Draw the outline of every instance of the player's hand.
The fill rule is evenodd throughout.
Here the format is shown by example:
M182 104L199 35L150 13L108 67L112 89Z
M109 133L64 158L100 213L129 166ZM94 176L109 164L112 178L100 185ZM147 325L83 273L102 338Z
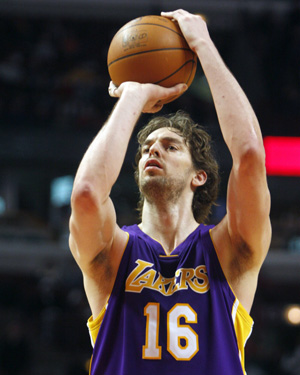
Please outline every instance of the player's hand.
M180 95L189 87L185 84L178 84L170 88L165 88L161 86L154 84L142 84L135 82L126 82L122 83L119 87L115 86L113 82L110 82L109 88L109 92L110 96L115 97L120 97L124 94L132 94L136 96L135 100L140 102L142 106L142 113L155 113L161 110L163 106L161 102L162 100L166 100L177 95Z
M197 47L199 46L199 42L202 40L211 41L205 20L199 15L195 15L181 9L173 11L169 12L161 12L161 15L170 19L173 19L177 21L182 32L185 38L191 49L195 52L197 52Z

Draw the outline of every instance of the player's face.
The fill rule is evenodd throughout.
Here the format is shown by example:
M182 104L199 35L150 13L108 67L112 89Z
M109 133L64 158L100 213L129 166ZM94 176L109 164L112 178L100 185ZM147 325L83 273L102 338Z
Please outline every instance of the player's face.
M190 189L191 180L194 172L191 155L187 145L182 137L175 131L168 128L160 128L151 133L147 138L142 147L142 154L139 163L139 185L143 193L143 188L149 184L158 184L162 190L165 187L169 189Z

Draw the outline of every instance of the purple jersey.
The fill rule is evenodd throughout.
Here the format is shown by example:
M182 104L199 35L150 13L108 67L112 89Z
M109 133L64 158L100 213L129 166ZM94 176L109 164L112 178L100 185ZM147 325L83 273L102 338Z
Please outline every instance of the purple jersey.
M223 273L208 230L212 227L201 224L170 255L166 254L161 244L142 232L137 225L122 228L130 235L123 255L115 283L99 328L98 318L88 324L91 331L97 326L97 338L95 342L91 367L91 375L126 375L139 374L148 375L159 374L233 375L244 375L244 346L252 330L252 319L236 298Z

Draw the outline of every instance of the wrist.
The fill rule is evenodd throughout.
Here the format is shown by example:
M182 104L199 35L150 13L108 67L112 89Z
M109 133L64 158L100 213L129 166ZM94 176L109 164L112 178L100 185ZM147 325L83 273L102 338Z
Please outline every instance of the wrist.
M122 91L120 98L121 99L122 98L125 102L125 100L132 103L133 105L137 105L137 106L141 105L143 106L147 101L147 93L143 89L143 85L139 83L135 82L126 82Z
M199 58L203 56L203 54L209 53L216 49L211 39L206 39L202 38L198 40L196 45L194 46L194 50L198 56Z
M139 84L128 84L128 86L126 82L122 91L118 101L117 105L120 109L126 113L130 112L135 114L138 116L141 114L146 102L147 102L145 95L143 95L142 90L137 88L137 85L141 85Z

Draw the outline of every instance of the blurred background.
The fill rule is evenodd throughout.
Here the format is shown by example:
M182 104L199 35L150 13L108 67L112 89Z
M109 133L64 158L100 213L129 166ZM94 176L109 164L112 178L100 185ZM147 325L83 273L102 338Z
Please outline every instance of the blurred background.
M267 161L275 163L275 170L269 170L268 181L272 196L272 211L273 237L270 251L260 274L257 294L252 312L255 323L254 330L246 348L246 365L248 375L300 375L300 144L300 77L300 2L285 0L172 0L1 0L0 5L0 282L0 375L83 375L88 373L87 367L92 350L85 322L91 314L83 290L81 274L68 249L68 221L70 213L69 203L73 180L78 165L86 149L105 121L115 103L107 94L109 79L106 63L106 56L111 39L118 29L133 18L148 14L159 14L161 10L186 9L206 16L211 35L225 62L236 77L248 96L258 116L264 137L277 145L275 155L267 154ZM221 137L213 104L205 78L199 65L196 77L188 92L176 101L165 106L163 113L174 112L180 108L190 113L193 118L206 127L213 138L223 180L217 209L213 212L210 222L217 223L225 212L226 183L231 164L230 157ZM130 144L121 175L112 193L120 225L134 223L138 220L135 209L138 196L133 177L133 161L136 145L134 138ZM145 114L139 121L142 126L149 119ZM283 167L276 169L280 160L284 160ZM289 169L289 162L295 167Z

